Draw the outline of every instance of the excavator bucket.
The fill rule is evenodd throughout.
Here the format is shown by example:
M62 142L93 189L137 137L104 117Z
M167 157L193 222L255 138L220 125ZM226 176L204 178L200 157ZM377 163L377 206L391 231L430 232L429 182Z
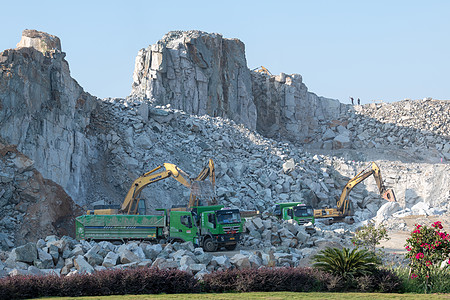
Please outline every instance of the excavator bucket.
M198 206L200 200L206 201L207 205L212 205L216 204L215 194L214 187L209 180L204 180L206 181L193 181L191 185L191 196L194 197L196 204L195 202L194 206ZM205 204L204 202L203 205Z
M382 198L384 199L391 202L396 202L396 198L393 190L392 189L388 189L383 193Z

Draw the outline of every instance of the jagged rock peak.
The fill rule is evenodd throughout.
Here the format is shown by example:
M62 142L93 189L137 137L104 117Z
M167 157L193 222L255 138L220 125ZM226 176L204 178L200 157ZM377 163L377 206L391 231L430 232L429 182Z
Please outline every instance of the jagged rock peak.
M56 36L43 32L35 30L25 29L22 33L22 37L20 41L16 46L17 48L30 47L34 48L40 52L44 53L48 51L55 50L61 52L61 44L60 39Z
M251 129L256 129L256 108L253 102L252 93L251 77L246 61L244 44L236 39L225 39L219 34L194 30L190 31L172 31L165 35L161 40L145 49L141 49L136 58L131 97L147 99L157 105L171 104L172 108L181 109L190 114L226 117L244 125Z

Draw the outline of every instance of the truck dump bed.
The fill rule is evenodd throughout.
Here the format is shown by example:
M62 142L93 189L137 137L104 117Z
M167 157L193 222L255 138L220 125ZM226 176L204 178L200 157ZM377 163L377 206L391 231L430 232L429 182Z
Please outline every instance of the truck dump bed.
M117 240L140 239L155 239L158 237L162 237L164 228L166 224L164 216L152 215L84 215L76 218L76 237L78 240L82 239L105 240Z

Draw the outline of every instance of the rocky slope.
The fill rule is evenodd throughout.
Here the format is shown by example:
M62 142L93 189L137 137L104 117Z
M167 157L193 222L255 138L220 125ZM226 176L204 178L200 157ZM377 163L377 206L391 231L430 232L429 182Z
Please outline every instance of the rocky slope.
M31 241L35 241L40 238L42 233L53 234L61 236L66 235L74 235L74 218L83 211L74 203L63 188L52 181L44 178L40 172L35 169L34 161L17 151L16 147L0 143L0 226L1 230L0 237L0 249L5 249Z
M321 130L317 134L311 147L329 150L334 149L372 149L382 151L392 149L399 149L410 155L405 158L405 162L417 161L440 162L450 161L450 102L427 98L422 100L407 100L391 103L374 103L362 106L356 106L334 120L321 123Z
M126 99L97 99L87 93L72 79L58 39L50 35L33 31L26 31L17 49L4 50L0 55L0 126L5 145L15 144L18 151L33 161L32 165L44 178L55 181L73 200L72 207L91 208L94 203L120 204L134 179L164 162L174 163L193 177L197 175L209 158L213 158L217 169L217 195L220 203L243 209L268 210L275 202L302 201L317 207L334 205L346 182L374 160L380 167L387 185L395 190L399 204L383 211L380 221L389 220L394 213L442 213L450 208L450 166L448 162L448 101L426 100L356 106L343 105L336 100L319 97L308 91L299 74L270 76L247 70L243 42L223 38L219 35L195 31L169 33L158 43L140 51L137 58L132 95ZM35 208L18 206L26 197L18 194L17 198L10 198L12 187L19 185L24 175L8 177L0 189L3 212L0 228L7 238L4 248L23 243L10 224L21 225L27 212L38 222L48 223L45 200L52 193L42 188L47 196L37 199ZM143 193L150 214L157 208L186 203L190 192L173 180L168 179L148 186ZM354 189L350 196L356 210L357 221L363 221L376 216L384 201L380 199L374 179L369 178ZM66 234L52 226L36 226L30 237ZM23 174L10 162L0 170L4 174ZM72 208L72 215L79 214Z

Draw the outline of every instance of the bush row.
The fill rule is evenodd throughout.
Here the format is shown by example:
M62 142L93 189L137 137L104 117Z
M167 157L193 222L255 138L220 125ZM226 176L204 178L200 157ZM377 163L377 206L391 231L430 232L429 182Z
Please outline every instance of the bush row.
M222 292L254 292L285 291L306 292L345 291L354 290L370 292L398 292L401 285L400 279L393 272L382 270L368 276L362 276L345 282L342 278L316 269L308 268L268 268L220 271L205 275L202 280L196 280L192 274L177 270L161 270L153 268L143 268L141 269L115 270L107 270L88 275L77 274L68 277L48 276L17 276L0 279L0 299L25 299L56 296L61 297L96 296L107 295L179 293Z
M55 275L41 276L17 276L0 279L0 299L24 299L56 296L65 297L117 295L133 294L190 293L200 292L200 287L198 281L190 274L186 272L177 270L160 270L152 268L142 268L140 269L114 270L108 270L102 271L89 275L76 274L71 276L61 277Z

